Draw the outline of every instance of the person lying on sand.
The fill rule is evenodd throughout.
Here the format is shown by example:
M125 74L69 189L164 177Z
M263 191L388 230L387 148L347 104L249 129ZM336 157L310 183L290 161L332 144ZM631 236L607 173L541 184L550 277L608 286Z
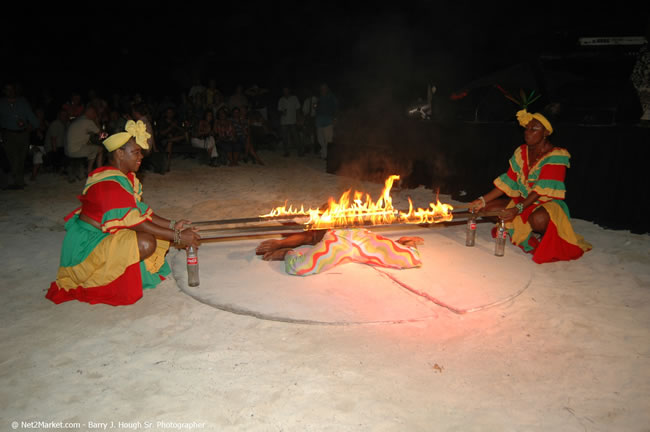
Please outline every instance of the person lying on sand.
M342 263L353 262L383 267L398 269L414 268L422 265L417 245L425 243L421 237L402 237L396 241L387 238L363 228L314 230L293 234L279 240L267 240L260 243L256 249L256 255L261 255L263 260L284 260L286 273L293 275L304 276L317 274L329 270ZM313 245L310 249L294 249L304 245Z

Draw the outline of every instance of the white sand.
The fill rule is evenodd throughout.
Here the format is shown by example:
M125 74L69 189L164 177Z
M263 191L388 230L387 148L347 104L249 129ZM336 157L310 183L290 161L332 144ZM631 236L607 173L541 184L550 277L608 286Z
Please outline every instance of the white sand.
M56 272L63 235L63 216L76 206L81 184L69 185L64 178L45 173L24 191L3 191L0 211L2 299L0 354L0 430L12 430L11 421L26 422L79 422L86 431L96 422L112 423L115 430L143 429L169 431L194 424L196 430L299 431L648 431L650 416L650 236L603 229L591 223L575 219L575 228L595 247L578 261L533 266L533 281L525 292L505 305L461 316L441 307L431 307L431 317L412 322L338 326L293 324L233 314L202 304L179 290L175 280L169 279L132 306L116 307L69 302L57 306L43 297ZM172 172L164 176L148 173L143 176L144 200L163 216L199 220L255 215L290 198L292 202L316 205L350 187L368 191L374 198L382 186L326 174L323 162L312 157L300 160L262 152L268 166L246 165L236 168L198 166L195 160L175 159ZM420 188L414 191L394 191L398 201L410 192L421 206L433 192ZM521 252L510 244L503 259L518 262ZM256 274L253 270L241 278L249 284L265 284ZM273 265L250 256L250 269ZM202 286L217 285L220 281L202 278ZM235 268L225 276L233 280L240 276ZM480 265L496 258L487 251ZM201 268L209 266L200 253Z

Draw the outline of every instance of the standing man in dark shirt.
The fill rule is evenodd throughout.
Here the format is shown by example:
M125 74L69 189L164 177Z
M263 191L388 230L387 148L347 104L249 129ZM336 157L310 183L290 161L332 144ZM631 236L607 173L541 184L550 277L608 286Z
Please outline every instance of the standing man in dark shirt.
M15 84L7 83L3 89L5 97L0 100L0 126L2 133L2 145L10 166L12 177L13 175L13 184L9 185L9 189L24 189L25 184L24 177L24 168L29 144L30 132L30 128L38 128L39 122L26 99L17 95Z

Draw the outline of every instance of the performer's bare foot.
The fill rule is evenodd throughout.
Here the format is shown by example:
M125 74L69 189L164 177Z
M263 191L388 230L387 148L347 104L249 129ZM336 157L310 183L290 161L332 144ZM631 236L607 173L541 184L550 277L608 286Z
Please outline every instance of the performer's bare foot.
M262 258L262 259L266 261L280 261L284 260L285 256L292 248L281 248L265 253Z
M415 246L420 245L424 244L424 240L420 237L401 237L401 238L397 240L397 242L403 245L410 247L417 247Z

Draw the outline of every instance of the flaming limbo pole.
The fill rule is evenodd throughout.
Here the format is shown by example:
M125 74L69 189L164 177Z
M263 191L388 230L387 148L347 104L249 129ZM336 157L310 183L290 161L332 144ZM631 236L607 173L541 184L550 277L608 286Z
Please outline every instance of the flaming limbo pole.
M264 238L285 237L299 231L314 229L328 229L330 228L313 228L303 223L298 223L293 220L297 216L270 217L246 218L194 222L192 226L197 226L201 233L202 241L232 241ZM381 224L363 223L354 223L334 226L330 229L340 228L350 228L361 227L383 229L402 229L407 227L418 228L430 228L438 226L446 226L461 225L466 223L466 219L473 215L477 216L477 222L491 222L486 218L499 216L500 211L482 212L472 213L468 211L451 212L454 216L453 220L430 223L410 223L399 220L393 223ZM271 219L287 221L280 224L255 225L254 222L266 221ZM226 224L235 225L228 227L217 227ZM298 214L297 218L306 218Z

